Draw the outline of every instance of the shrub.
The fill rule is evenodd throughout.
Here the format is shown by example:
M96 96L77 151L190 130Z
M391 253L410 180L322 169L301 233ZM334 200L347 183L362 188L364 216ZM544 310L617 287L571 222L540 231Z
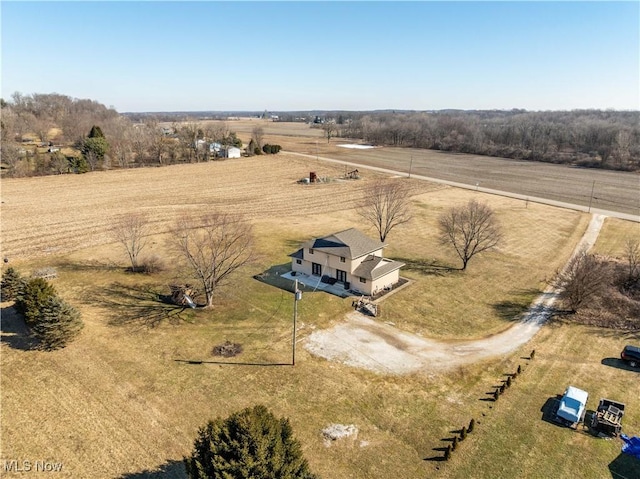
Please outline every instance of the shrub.
M22 277L13 267L9 267L3 274L0 286L0 290L2 301L12 301L17 299L22 293L28 281Z
M495 402L496 401L497 401L499 397L499 391L497 388L494 392L493 397Z
M152 256L145 257L140 263L138 267L138 271L147 274L152 274L161 272L165 270L166 268L164 261L159 256L155 255L150 255Z
M460 437L460 441L464 441L462 440L466 439L467 434L467 430L465 426L463 426L461 430Z
M281 150L281 146L277 145L265 144L262 149L263 152L267 154L276 154Z
M444 452L444 460L447 461L450 459L451 455L452 448L451 445L448 445Z
M40 349L50 350L59 349L64 347L79 334L83 327L80 312L72 306L65 302L57 296L49 296L41 306L40 313L37 319L31 329L33 335L39 342Z
M533 360L535 355L535 349L531 351L530 355L530 359Z
M300 444L293 436L289 421L285 418L277 419L265 406L260 405L234 413L226 419L219 418L209 422L198 431L191 457L183 459L190 479L220 478L230 479L249 478L318 479L309 471L308 462L303 457Z
M458 443L458 437L456 436L454 436L451 446L451 450L454 451L456 450Z
M522 370L521 365L518 365L516 373L519 374L521 374Z
M506 381L506 383L505 383L507 388L511 386L512 381L510 376L509 376Z

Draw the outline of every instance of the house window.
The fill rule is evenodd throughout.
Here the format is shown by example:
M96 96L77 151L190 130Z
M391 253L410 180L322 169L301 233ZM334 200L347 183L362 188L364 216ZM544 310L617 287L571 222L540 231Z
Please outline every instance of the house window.
M296 264L302 264L302 261L300 259L296 259Z
M340 262L343 263L345 263L346 260L345 257L341 256L340 258Z
M366 283L366 278L363 277L359 277L359 281L362 283Z
M314 250L311 248L309 248L309 252L310 254L314 254Z
M316 276L320 276L322 273L322 265L317 263L312 263L312 274Z
M336 270L336 275L337 281L342 282L344 282L343 283L347 281L347 275L346 271L338 270Z

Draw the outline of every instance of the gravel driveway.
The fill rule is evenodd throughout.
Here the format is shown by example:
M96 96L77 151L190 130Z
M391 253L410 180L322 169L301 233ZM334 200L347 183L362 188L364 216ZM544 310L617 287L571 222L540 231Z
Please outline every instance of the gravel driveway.
M384 374L407 374L420 371L427 372L443 371L455 368L487 358L504 355L510 353L529 341L539 330L550 316L551 308L559 293L549 286L536 300L520 321L502 333L481 340L450 342L441 342L398 330L392 325L383 323L356 312L349 313L344 322L335 326L331 329L313 332L306 340L305 347L311 354L334 361ZM604 221L604 215L593 215L590 223L583 237L575 249L574 254L590 248L594 245Z

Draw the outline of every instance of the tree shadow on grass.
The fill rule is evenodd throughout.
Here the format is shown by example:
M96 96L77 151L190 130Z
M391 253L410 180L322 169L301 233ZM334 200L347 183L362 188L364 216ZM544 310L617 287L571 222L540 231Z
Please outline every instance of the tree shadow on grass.
M518 321L522 319L524 314L530 309L532 303L538 295L542 294L541 290L533 289L522 289L508 293L516 298L499 302L492 305L493 308L500 318L507 321Z
M110 286L102 289L85 302L105 307L109 312L109 324L117 326L126 325L131 325L143 328L150 328L157 327L164 321L176 324L187 319L184 313L188 308L170 303L170 297L162 294L151 286L129 285L114 283Z
M138 472L123 474L116 479L186 479L188 478L183 461L174 460L170 460L153 470L146 470Z
M124 271L126 268L111 262L107 263L94 260L90 261L84 261L80 262L76 261L67 261L69 260L58 263L58 267L63 270L79 272L84 271L92 272L96 271Z
M405 264L402 270L409 271L414 271L427 276L443 276L448 273L461 271L461 269L439 263L437 260L430 260L398 257L394 257L393 260L401 262Z
M602 328L594 328L590 330L590 333L601 337L618 339L622 341L626 341L631 342L636 341L640 341L640 324L638 330L625 330Z
M0 314L1 315L0 328L0 342L7 345L12 348L25 351L35 349L38 342L30 336L29 331L22 316L12 307L2 307Z

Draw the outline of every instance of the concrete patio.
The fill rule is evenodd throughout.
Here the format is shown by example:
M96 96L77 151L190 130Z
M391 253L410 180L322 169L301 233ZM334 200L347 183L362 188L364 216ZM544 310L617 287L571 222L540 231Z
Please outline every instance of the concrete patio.
M298 272L293 275L291 271L290 271L279 276L292 281L298 280L304 286L303 290L307 292L314 291L322 291L344 298L355 296L359 296L361 295L350 290L346 290L343 283L339 283L337 282L333 285L322 282L320 276L312 276Z

